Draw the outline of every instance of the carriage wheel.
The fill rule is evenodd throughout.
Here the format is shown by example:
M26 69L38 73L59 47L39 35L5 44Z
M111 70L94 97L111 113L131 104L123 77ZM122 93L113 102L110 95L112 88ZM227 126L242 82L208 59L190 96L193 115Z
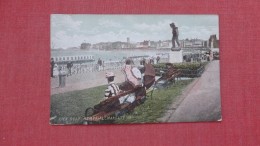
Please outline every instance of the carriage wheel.
M94 109L90 107L91 108L87 108L85 111L85 117L89 117L93 115L94 113Z

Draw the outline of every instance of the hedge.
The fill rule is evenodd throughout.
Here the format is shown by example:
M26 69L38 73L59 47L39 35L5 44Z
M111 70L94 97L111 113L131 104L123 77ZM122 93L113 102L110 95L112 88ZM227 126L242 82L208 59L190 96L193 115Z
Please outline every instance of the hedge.
M196 62L192 63L174 63L173 66L177 69L181 71L180 77L188 77L192 78L201 76L201 75L203 72L205 68L205 65L209 62L197 63L199 62ZM161 63L153 65L156 71L156 75L161 75L160 71L166 71L166 67L165 63Z

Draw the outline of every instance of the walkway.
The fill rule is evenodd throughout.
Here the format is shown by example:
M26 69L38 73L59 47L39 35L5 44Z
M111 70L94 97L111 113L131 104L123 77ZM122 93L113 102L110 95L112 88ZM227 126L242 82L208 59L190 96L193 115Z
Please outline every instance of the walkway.
M187 87L183 93L179 98L179 102L173 103L164 116L161 120L165 122L187 122L210 121L214 121L221 120L221 110L220 87L220 82L219 65L219 61L217 60L208 64L204 72L201 77L196 79Z

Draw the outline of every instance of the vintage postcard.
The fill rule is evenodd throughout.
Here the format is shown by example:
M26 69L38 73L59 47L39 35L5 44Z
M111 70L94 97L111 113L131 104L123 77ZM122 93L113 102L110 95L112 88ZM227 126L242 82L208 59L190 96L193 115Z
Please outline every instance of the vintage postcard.
M100 15L78 14L52 14L50 22L51 26L51 37L50 48L51 53L50 62L50 77L51 83L50 108L50 124L56 125L77 124L120 124L143 123L188 122L199 122L222 121L221 111L219 57L220 53L219 48L219 20L218 15Z

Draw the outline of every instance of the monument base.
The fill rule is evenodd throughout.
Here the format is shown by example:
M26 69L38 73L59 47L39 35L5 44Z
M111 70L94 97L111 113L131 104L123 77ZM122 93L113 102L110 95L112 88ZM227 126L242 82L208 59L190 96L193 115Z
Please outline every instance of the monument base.
M183 61L183 51L181 50L176 51L178 50L169 52L169 63L182 63Z
M175 48L171 48L171 51L180 51L182 49L179 47Z

